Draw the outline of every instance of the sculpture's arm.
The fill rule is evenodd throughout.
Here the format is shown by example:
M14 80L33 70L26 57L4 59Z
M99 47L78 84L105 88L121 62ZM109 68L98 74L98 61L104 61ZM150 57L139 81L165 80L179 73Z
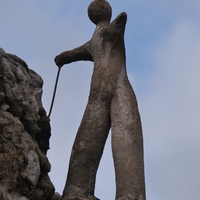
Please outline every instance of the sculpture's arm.
M121 13L111 22L109 26L109 30L111 35L114 34L124 34L126 24L127 20L127 14L124 12Z
M55 60L55 62L58 67L62 67L65 64L69 64L69 63L82 60L87 61L93 61L92 55L91 54L89 50L89 45L90 41L81 46L69 51L65 51L62 53L56 56L54 60Z

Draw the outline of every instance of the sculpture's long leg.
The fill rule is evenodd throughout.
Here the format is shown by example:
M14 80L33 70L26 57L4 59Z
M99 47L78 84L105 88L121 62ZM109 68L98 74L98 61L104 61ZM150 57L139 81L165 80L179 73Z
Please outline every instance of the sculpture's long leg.
M111 118L112 140L112 147L115 167L116 177L116 188L117 186L116 199L119 200L145 200L144 172L143 153L143 143L141 123L135 95L130 85L126 84L118 87L117 91L112 101L111 106Z
M106 140L109 132L110 126L110 115L109 106L107 102L102 102L97 100L95 101L89 102L87 106L80 126L73 146L70 162L67 181L63 194L63 200L74 199L97 199L92 197L94 194L95 182L96 174L98 167L103 151Z

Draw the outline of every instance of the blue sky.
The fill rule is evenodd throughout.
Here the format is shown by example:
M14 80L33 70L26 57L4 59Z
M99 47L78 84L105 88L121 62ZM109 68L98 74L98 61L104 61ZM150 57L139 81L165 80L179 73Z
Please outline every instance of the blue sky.
M200 115L200 81L199 77L200 71L200 0L153 0L149 1L145 0L109 0L113 10L113 19L122 11L128 12L128 20L125 37L128 75L137 96L143 127L144 137L146 188L148 200L179 200L198 199L200 195L200 158L199 154L200 150L200 125L199 121ZM63 51L79 46L90 39L95 28L87 16L87 8L91 0L62 0L58 1L22 0L18 1L2 0L0 4L0 46L7 52L16 54L27 62L28 66L42 76L44 82L43 105L48 112L50 106L57 69L53 60L56 55ZM48 153L48 157L52 165L51 178L56 190L61 194L64 187L72 144L86 105L88 96L93 64L89 62L76 62L62 68L54 108L51 117L52 136L51 141L51 148ZM109 137L97 175L96 196L103 200L110 200L115 198L115 181L110 139Z

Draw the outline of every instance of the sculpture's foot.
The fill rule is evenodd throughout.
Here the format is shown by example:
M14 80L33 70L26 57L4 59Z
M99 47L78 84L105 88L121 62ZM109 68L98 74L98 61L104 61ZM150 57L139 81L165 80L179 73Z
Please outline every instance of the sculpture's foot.
M55 193L53 197L52 196L51 200L61 200L61 195L59 193Z
M120 197L115 200L129 200L129 198L125 197Z
M92 195L88 195L84 197L64 197L60 200L101 200Z

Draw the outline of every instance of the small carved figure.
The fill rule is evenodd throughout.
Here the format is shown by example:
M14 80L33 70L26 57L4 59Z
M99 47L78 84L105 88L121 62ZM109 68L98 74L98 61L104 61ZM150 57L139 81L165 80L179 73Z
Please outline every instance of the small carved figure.
M92 77L91 86L88 102L85 112L76 136L71 155L67 180L62 198L64 200L93 200L97 199L94 194L96 174L110 128L112 133L112 148L116 177L116 200L145 200L144 166L143 157L143 142L141 122L136 98L127 76L124 40L124 34L127 16L124 12L118 15L116 19L110 22L112 11L111 7L107 1L103 0L95 0L88 6L88 14L91 21L96 25L96 29L90 41L81 46L70 51L66 51L55 57L55 61L58 67L62 67L65 64L81 60L94 61L94 69Z

